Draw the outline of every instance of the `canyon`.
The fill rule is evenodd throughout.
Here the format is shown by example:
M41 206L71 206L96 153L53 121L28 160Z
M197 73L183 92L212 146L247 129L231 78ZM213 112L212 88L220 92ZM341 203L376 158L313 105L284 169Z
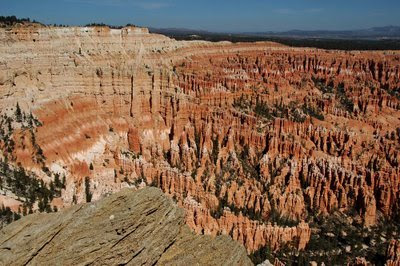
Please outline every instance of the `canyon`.
M249 254L277 254L287 249L298 259L303 253L318 262L328 255L351 264L357 253L362 258L381 250L396 250L399 237L400 191L400 55L398 51L330 51L311 48L294 48L271 42L240 43L193 41L179 41L136 27L113 29L106 27L46 27L38 25L0 28L0 126L1 190L0 203L14 213L58 210L89 201L96 201L126 188L141 189L147 186L158 187L185 210L185 222L195 233L215 236L228 235L243 245ZM344 243L320 252L315 242L343 238ZM370 239L367 245L346 240L357 235ZM387 260L399 260L392 252ZM290 261L285 252L279 259Z

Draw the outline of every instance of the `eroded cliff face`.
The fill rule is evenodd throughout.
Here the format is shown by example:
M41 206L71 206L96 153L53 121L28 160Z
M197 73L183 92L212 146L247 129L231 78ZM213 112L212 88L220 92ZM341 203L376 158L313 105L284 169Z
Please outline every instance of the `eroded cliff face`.
M310 223L314 215L328 216L334 213L351 214L360 226L371 227L384 220L397 218L400 210L400 154L400 54L396 52L346 52L286 47L273 43L232 44L228 43L180 42L136 28L117 30L105 28L54 28L24 27L0 31L0 102L4 137L0 143L4 159L33 173L47 184L65 176L65 181L50 205L61 207L85 201L90 197L95 200L128 186L157 186L186 209L186 223L196 232L214 235L228 234L245 246L250 253L266 246L278 251L285 244L304 250L312 235ZM21 111L21 119L16 118L17 103Z

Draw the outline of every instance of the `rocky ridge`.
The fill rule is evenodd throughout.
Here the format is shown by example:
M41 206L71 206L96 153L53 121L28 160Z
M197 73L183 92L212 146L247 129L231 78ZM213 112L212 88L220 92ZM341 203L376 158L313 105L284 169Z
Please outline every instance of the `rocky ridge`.
M25 217L0 231L0 265L52 265L56 264L71 265L121 265L185 265L196 263L211 265L252 265L244 248L226 236L212 237L194 235L184 223L184 212L180 209L157 188L146 188L136 191L127 189L96 202L79 205L69 208L57 213L47 214L33 214Z

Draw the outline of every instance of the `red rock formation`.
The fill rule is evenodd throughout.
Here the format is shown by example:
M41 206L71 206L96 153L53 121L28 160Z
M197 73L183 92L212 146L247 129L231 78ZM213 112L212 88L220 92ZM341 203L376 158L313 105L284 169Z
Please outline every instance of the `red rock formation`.
M198 233L203 233L212 235L225 234L230 234L233 238L246 246L248 251L251 252L259 249L267 244L274 250L278 250L280 246L296 240L296 247L300 250L304 249L310 237L310 230L308 224L301 222L298 226L292 227L281 227L270 223L266 224L263 224L257 221L252 221L241 213L238 215L233 214L228 210L224 210L220 218L213 218L207 209L203 209L194 199L187 199L183 206L187 210L186 223Z
M363 258L357 257L352 263L348 263L348 265L357 266L365 266L369 265L365 258Z
M386 253L386 259L387 257L386 265L389 266L393 266L400 265L400 241L396 240L391 240Z

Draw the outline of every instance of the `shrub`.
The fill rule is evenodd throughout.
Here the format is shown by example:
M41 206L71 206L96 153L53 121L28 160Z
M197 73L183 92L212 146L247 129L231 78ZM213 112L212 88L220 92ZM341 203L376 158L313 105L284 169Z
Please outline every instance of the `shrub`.
M266 260L273 261L274 259L271 250L268 246L265 246L255 251L249 255L250 258L252 262L256 265L263 263Z
M218 137L216 137L212 142L213 144L211 156L211 160L215 165L218 159L219 151L219 146Z
M255 105L254 111L256 115L260 116L269 120L273 120L273 115L272 115L269 107L265 102L256 100L256 107Z
M323 121L324 120L324 116L319 108L315 108L311 106L307 106L305 103L302 108L303 112L310 115L310 116L318 119Z
M340 103L344 109L350 113L352 113L353 112L354 104L352 100L348 98L346 94L343 86L339 86L337 89L337 93L336 93L339 98Z

